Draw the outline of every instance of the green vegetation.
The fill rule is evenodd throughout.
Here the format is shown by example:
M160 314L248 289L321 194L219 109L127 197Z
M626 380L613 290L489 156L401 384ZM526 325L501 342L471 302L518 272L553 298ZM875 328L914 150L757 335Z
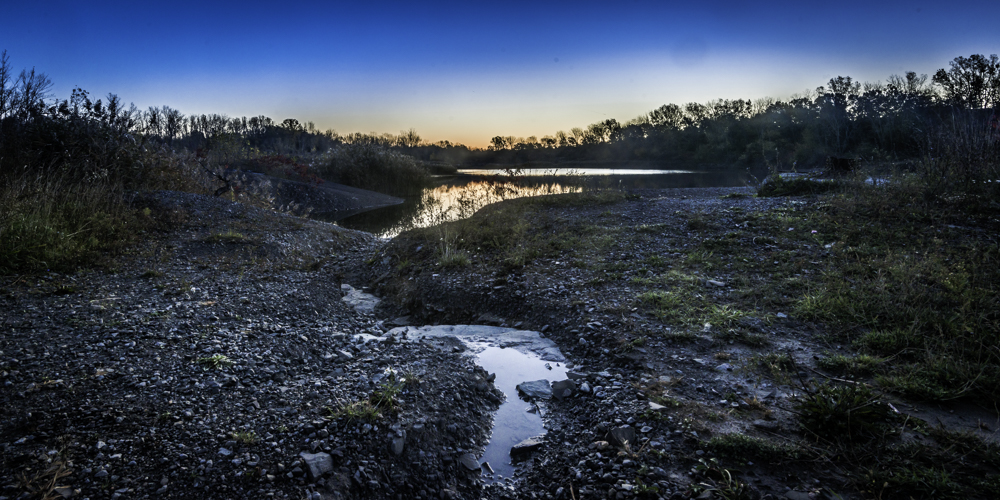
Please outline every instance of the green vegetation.
M739 460L751 459L773 464L794 460L799 457L795 447L785 444L773 442L767 439L736 433L714 436L703 445L723 458L733 458Z
M694 470L695 474L702 479L699 483L690 485L689 489L692 497L704 496L704 498L719 498L727 500L750 500L760 497L758 493L747 484L739 481L730 470L722 467L714 457L709 459L699 459L699 463Z
M623 194L614 192L588 192L509 200L501 204L488 206L469 218L443 224L433 228L421 228L408 231L396 238L394 246L419 246L428 249L436 264L446 267L465 267L474 256L486 253L493 255L507 269L518 269L530 264L535 258L556 256L580 247L581 236L597 236L592 244L594 249L605 248L613 243L609 240L600 240L605 234L605 229L593 226L561 227L557 222L543 215L545 207L562 206L575 206L613 203L622 199ZM536 216L545 217L534 224L528 222ZM558 228L558 234L546 233L546 231ZM415 271L417 267L407 266L406 271Z
M895 425L899 419L896 412L884 402L868 387L862 384L851 384L846 386L820 385L808 390L808 394L799 400L796 405L800 423L805 431L819 439L825 439L855 443L870 441L874 439L884 439L887 435L897 431Z
M817 365L822 369L839 374L845 374L853 376L869 376L876 372L886 360L879 357L863 354L853 356L839 355L839 354L821 358L817 361Z
M240 431L232 432L231 435L234 439L240 443L247 444L255 444L259 442L260 438L255 431L249 430L251 431Z
M205 238L204 242L211 243L241 243L246 241L246 237L241 233L230 229L225 232L219 233L214 233Z
M335 418L344 418L349 422L359 420L374 422L385 413L394 413L399 410L397 397L406 387L419 384L419 378L409 372L404 375L399 375L397 371L391 368L385 369L386 381L381 383L366 399L343 405L339 409L331 410L331 415Z
M233 365L234 363L231 359L224 355L220 354L216 354L211 356L198 358L195 362L206 369L215 369L220 370Z
M332 413L333 418L345 418L348 422L359 421L365 421L372 422L378 419L382 414L379 408L374 405L368 400L363 400L347 404Z

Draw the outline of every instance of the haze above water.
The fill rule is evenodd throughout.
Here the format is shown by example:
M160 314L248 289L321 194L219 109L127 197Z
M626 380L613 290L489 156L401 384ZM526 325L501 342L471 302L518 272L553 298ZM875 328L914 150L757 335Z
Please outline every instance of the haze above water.
M754 180L748 172L735 171L648 170L602 168L585 170L521 169L516 171L517 175L507 175L503 169L478 169L460 170L459 175L438 177L435 186L424 189L420 196L409 197L403 204L366 212L336 221L342 227L370 232L384 238L391 238L409 229L432 226L469 217L486 205L506 200L526 197L580 192L584 189L622 189L629 190L663 188L718 187L743 186Z

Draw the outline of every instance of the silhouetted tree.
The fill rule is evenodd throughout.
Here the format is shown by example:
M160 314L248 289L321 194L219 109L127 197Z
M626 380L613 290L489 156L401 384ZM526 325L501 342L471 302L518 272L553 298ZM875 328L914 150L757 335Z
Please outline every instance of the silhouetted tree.
M933 76L934 83L941 87L945 99L950 103L972 109L994 108L1000 105L1000 60L995 53L988 58L982 55L975 54L967 58L959 56L950 63L951 70L939 69Z

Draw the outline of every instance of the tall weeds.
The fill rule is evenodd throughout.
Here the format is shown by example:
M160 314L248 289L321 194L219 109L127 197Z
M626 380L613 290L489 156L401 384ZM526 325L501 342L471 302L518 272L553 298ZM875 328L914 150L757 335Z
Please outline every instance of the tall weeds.
M929 190L940 193L977 195L995 192L1000 188L1000 131L995 114L991 120L979 110L965 110L955 109L950 116L927 134L921 175Z

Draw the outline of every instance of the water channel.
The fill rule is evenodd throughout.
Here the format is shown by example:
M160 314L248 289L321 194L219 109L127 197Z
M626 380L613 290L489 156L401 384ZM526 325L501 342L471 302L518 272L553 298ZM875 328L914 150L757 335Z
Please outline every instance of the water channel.
M533 169L506 170L498 169L475 169L459 170L458 175L436 177L432 186L427 188L418 196L407 198L403 204L370 211L335 221L343 227L370 232L384 238L391 238L408 229L431 226L469 217L486 205L505 200L533 196L578 192L584 189L629 189L715 187L730 187L747 185L752 178L746 171L736 170L706 171L678 170L654 170L599 168L571 170Z

